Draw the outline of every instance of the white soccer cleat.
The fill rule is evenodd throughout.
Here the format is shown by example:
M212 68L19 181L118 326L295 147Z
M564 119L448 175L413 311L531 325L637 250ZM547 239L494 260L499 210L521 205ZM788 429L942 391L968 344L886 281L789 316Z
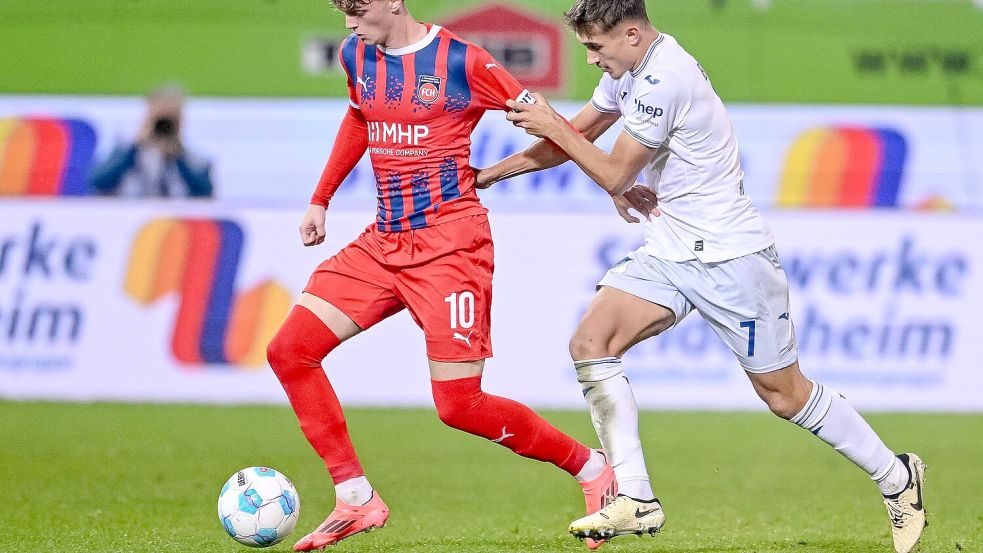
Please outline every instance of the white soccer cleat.
M580 539L607 540L617 536L630 534L641 535L646 533L653 535L661 530L665 522L666 518L661 505L657 498L650 501L640 501L624 495L618 495L613 501L595 513L576 520L570 524L569 532Z
M894 545L897 553L909 553L915 548L927 523L925 510L923 504L923 489L926 466L918 456L912 453L898 455L899 459L904 463L910 474L910 481L907 487L897 495L883 498L891 520Z

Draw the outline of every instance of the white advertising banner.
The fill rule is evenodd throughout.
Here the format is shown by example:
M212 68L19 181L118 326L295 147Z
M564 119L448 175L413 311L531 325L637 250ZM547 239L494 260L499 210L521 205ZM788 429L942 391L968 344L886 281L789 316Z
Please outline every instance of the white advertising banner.
M286 399L265 361L265 347L317 264L356 236L373 218L370 205L362 212L329 212L327 243L315 248L302 248L296 230L301 210L253 209L210 203L133 202L95 199L71 201L0 201L0 399L28 399L281 403ZM983 344L978 313L983 312L983 250L974 237L983 235L983 219L884 211L769 214L788 277L803 371L840 391L861 409L983 411ZM485 388L538 406L582 407L582 397L567 354L567 341L603 272L641 242L641 227L624 223L613 213L518 213L493 210L491 218L497 254L493 316L494 357L487 363ZM639 404L644 408L727 409L762 408L735 359L695 313L672 331L636 346L625 359ZM325 366L344 403L354 405L431 405L423 335L404 311L344 344L329 356Z
M803 208L870 207L983 212L983 108L731 105L727 108L737 133L745 175L745 189L760 208ZM229 202L293 207L307 201L329 154L342 117L348 108L346 99L190 99L183 123L183 134L189 149L212 162L216 198ZM69 196L84 193L87 167L104 159L115 146L131 142L143 124L144 100L131 97L0 96L0 195L60 192ZM550 170L516 177L482 193L487 205L513 210L607 211L605 195L575 165L568 163ZM528 145L532 139L506 121L502 112L488 112L473 133L472 165L483 168ZM372 201L376 195L374 176L366 156L336 195L338 203ZM3 170L11 152L32 152L39 141L50 142L34 159L35 171ZM64 175L62 183L28 181L63 162L58 151L78 168L79 175ZM584 104L558 100L554 106L569 117ZM617 126L599 139L599 147L610 148L619 132ZM64 127L62 145L52 127Z

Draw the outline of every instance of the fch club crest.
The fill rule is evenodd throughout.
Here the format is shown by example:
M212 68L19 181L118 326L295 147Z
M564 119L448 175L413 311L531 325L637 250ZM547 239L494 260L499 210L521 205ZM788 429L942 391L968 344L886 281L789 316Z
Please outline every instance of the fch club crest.
M417 98L426 105L430 105L434 103L439 96L441 78L431 75L419 75L418 84L416 91Z

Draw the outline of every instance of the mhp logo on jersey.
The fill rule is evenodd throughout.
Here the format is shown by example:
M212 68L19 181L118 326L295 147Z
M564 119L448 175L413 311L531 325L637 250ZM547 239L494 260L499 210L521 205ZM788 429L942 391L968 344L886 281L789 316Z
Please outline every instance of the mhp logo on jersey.
M27 196L70 196L85 195L88 189L87 176L92 160L96 142L96 134L89 122L73 119L38 118L25 117L0 119L0 195Z
M416 93L417 98L426 105L432 105L439 97L441 78L431 75L420 75L418 81Z
M240 294L235 292L235 281L244 246L244 232L238 224L229 220L159 219L149 223L142 228L133 243L125 285L126 292L139 303L149 306L171 292L179 294L179 306L173 330L172 353L178 361L185 364L235 364L255 367L264 364L266 346L284 319L291 303L289 293L275 281L267 280Z
M800 135L788 152L780 186L777 203L780 207L896 207L908 149L906 140L897 130L886 128L839 127L811 129Z

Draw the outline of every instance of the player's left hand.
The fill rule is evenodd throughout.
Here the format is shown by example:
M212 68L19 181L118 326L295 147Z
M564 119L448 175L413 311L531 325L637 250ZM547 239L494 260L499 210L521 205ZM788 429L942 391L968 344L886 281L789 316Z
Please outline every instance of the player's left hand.
M541 93L532 93L537 103L531 104L518 102L514 100L507 100L506 104L511 110L505 117L516 126L524 129L528 134L543 138L548 138L563 130L567 125L566 121L556 112Z
M661 213L657 206L657 196L649 187L641 183L635 183L633 186L620 195L613 195L612 200L620 216L626 221L630 223L640 223L639 219L632 215L628 210L631 209L644 216L647 221L652 216L660 217Z
M658 217L662 214L658 207L658 199L656 193L649 187L642 183L637 182L621 194L630 204L633 208L648 219L649 215Z
M471 165L471 169L475 176L475 187L478 189L487 189L495 182L487 178L487 174L483 175L484 170L480 168L477 168Z

